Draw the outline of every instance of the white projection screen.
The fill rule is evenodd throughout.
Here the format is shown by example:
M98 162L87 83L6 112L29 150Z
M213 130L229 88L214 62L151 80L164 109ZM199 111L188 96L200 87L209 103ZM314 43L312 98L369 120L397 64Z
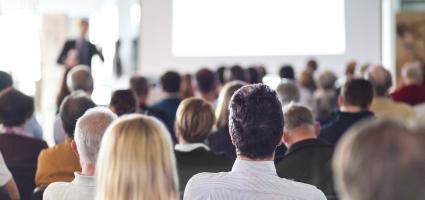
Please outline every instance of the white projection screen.
M345 53L345 17L344 0L173 0L172 35L173 55L188 57L199 56L203 57L220 56L262 56L285 55L340 55Z
M289 63L293 64L298 72L303 67L307 58L314 57L318 59L322 71L327 68L342 74L345 63L349 60L356 59L361 63L379 63L381 59L381 7L380 0L357 0L353 1L345 0L142 0L139 64L140 74L157 76L167 70L177 70L181 72L193 72L202 67L208 67L214 69L222 65L230 65L239 64L245 66L260 64L266 66L269 72L276 73L282 64Z

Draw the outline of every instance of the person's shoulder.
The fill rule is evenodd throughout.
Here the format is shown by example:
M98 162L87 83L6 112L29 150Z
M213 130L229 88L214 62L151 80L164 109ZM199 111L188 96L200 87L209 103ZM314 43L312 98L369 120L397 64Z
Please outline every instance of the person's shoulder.
M69 148L68 145L69 144L64 143L63 144L59 144L49 148L43 149L40 153L40 157L47 157L58 154L62 154L62 153L65 149Z
M290 196L296 196L301 197L298 199L306 199L313 200L311 199L323 200L321 199L326 200L326 198L323 192L316 187L312 185L291 180L283 178L281 178L282 182L286 187L286 188L290 188L290 192L292 195Z
M202 187L207 187L216 184L222 180L223 178L229 172L220 172L216 173L204 172L195 175L189 180L188 185L193 184L193 186Z
M68 186L69 188L70 183L64 182L55 182L50 184L46 187L46 188L43 194L43 199L57 199L57 195L59 195L65 191Z

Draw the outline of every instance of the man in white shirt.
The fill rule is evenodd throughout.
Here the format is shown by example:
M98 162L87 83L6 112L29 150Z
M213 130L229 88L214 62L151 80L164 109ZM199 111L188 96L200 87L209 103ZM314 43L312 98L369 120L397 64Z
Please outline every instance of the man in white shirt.
M243 87L236 92L233 96L230 103L230 121L229 126L232 143L236 146L237 158L230 172L212 173L203 173L195 175L188 183L185 190L184 199L189 200L196 199L260 199L301 200L326 200L324 194L314 186L285 179L278 177L273 160L276 148L281 144L281 140L283 133L283 115L280 103L275 92L264 84L257 84Z
M78 156L81 164L82 172L75 172L75 177L73 181L69 183L63 182L58 182L50 184L46 189L43 196L43 200L93 200L95 197L95 190L96 186L95 173L96 162L102 137L108 126L117 118L116 115L106 108L97 107L87 110L83 116L79 118L76 124L74 141L72 143L72 147L74 151Z

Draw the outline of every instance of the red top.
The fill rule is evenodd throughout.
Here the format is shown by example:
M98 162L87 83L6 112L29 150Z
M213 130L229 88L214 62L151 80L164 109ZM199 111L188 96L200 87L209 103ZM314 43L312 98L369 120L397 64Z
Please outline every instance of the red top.
M404 86L400 88L396 91L391 94L391 98L392 97L394 101L403 102L412 105L412 106L425 102L425 86L411 85L409 86Z

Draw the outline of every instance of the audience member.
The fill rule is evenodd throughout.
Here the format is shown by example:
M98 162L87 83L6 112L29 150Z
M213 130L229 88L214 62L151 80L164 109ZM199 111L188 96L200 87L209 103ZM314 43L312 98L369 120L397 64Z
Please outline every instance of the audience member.
M337 79L336 75L330 71L323 71L319 76L318 80L319 88L314 92L313 97L313 105L312 107L315 117L319 122L324 123L329 120L334 112L338 110L338 97L337 90L335 86Z
M183 99L189 98L194 96L195 94L192 82L192 75L190 74L185 74L181 76L180 97Z
M75 92L65 98L61 106L59 115L63 125L63 127L67 134L67 137L65 143L54 146L41 152L38 158L38 162L37 171L35 179L36 185L39 187L46 187L53 182L71 182L74 178L74 172L81 171L81 167L78 158L72 150L72 141L74 137L74 133L77 119L81 117L87 110L96 106L95 104L86 93L79 91L80 92Z
M237 80L240 81L244 81L246 80L245 73L244 69L240 66L238 65L234 65L236 66L232 66L229 71L230 72L229 77L229 81L233 81Z
M288 65L284 65L280 68L279 73L279 75L281 79L287 79L295 81L295 72L292 66L287 64Z
M59 113L60 106L64 98L70 94L70 92L67 85L66 80L67 82L67 77L71 68L66 68L63 76L59 92L56 98L56 109L57 107L56 113Z
M336 84L338 88L342 87L345 83L346 82L352 79L356 78L355 75L357 64L358 63L354 60L351 60L346 64L345 69L344 76L338 79L338 80Z
M372 102L373 96L373 91L371 83L369 81L362 79L351 79L346 82L341 90L341 94L338 98L339 109L330 120L329 122L323 125L321 129L319 138L320 138L334 145L336 144L346 131L353 125L361 120L372 117L373 113L369 111L370 106Z
M178 143L175 147L175 152L177 164L180 190L181 195L183 194L187 181L194 175L203 172L213 172L230 171L233 162L224 155L217 155L210 151L210 148L202 142L208 137L209 133L210 134L215 122L215 118L214 111L211 105L202 99L193 98L189 98L182 101L177 111L176 122L176 132Z
M152 106L152 108L161 112L165 115L166 119L165 123L167 127L174 127L175 121L176 112L181 100L178 94L180 89L181 79L180 75L176 72L170 71L162 75L160 79L163 91L166 93L166 98L162 100L156 104ZM172 130L171 135L174 143L176 143L175 131L174 128L169 128Z
M371 67L373 67L368 63L363 64L360 68L359 75L360 78L362 78L366 79L367 77L368 72Z
M267 70L265 66L263 65L259 65L258 64L257 69L259 76L260 81L261 79L261 84L263 79L267 74Z
M300 100L300 94L298 86L293 82L283 80L278 86L276 90L279 100L281 103L282 107L290 103L291 102L299 102Z
M6 164L14 177L19 190L21 199L30 199L30 198L35 187L34 182L34 177L37 165L37 158L41 150L48 147L47 146L46 142L32 138L32 134L27 132L25 128L25 124L33 114L34 110L34 99L14 89L11 89L0 96L0 151L4 158Z
M1 153L0 154L0 192L0 199L2 199L19 200L20 198L18 189L16 184L13 178L11 173L6 165L6 164Z
M280 177L314 185L324 192L328 200L332 199L336 199L336 194L334 188L332 169L332 163L333 147L329 144L316 138L318 137L320 129L320 126L315 121L312 112L306 107L292 103L285 106L283 110L285 123L282 142L288 147L288 151L282 161L277 166L277 172Z
M368 200L399 200L403 199L416 200L421 200L425 199L425 173L425 145L422 131L419 135L404 125L394 121L378 119L372 119L353 127L342 139L335 152L333 164L337 189L342 200L351 200L355 199Z
M130 90L118 90L114 92L113 91L110 102L109 106L110 110L119 116L126 114L136 113L138 109L137 110L137 105L135 97L132 91Z
M116 121L107 129L100 147L99 156L96 168L97 184L96 198L100 200L135 199L150 199L161 200L178 199L178 181L173 152L171 139L167 131L158 120L150 117L137 114L133 114L121 118Z
M278 177L276 171L274 163L274 153L282 137L284 120L280 103L275 92L268 87L262 84L256 84L243 87L236 92L233 96L230 103L230 130L232 142L236 147L238 156L230 173L203 173L196 175L190 179L185 190L184 199L290 199L326 199L322 192L313 186L288 180Z
M76 199L81 200L85 199L90 200L95 200L95 194L96 180L95 178L97 157L103 135L107 128L117 117L116 115L106 108L96 107L98 108L92 108L86 111L85 114L78 119L76 124L74 141L70 144L73 150L79 159L82 171L80 172L74 172L75 177L73 181L68 183L66 182L56 182L49 185L45 190L43 200L63 200L67 199L71 200Z
M215 73L216 73L216 75L217 79L222 86L226 84L227 82L227 80L225 76L226 71L226 67L224 66L222 66L218 68Z
M89 95L91 95L93 91L94 87L93 77L92 76L90 70L87 66L83 65L79 65L72 68L67 75L66 79L66 83L67 87L71 94L72 93L78 91L83 91ZM63 129L63 125L59 115L59 113L56 117L54 124L54 135L55 143L57 144L61 144L65 142L67 134L65 130Z
M262 81L259 73L257 68L255 67L248 67L250 68L246 69L246 81L250 84L262 83Z
M310 71L313 75L318 69L319 67L318 65L318 61L317 63L316 59L312 58L308 60L306 66L306 70Z
M300 103L309 107L311 107L313 98L313 94L314 92L317 88L312 72L308 70L304 70L300 75L297 81L298 81L298 84L300 92Z
M407 104L399 102L394 102L389 95L389 90L392 85L391 73L382 66L373 66L369 71L367 75L368 80L370 81L373 87L374 91L374 97L371 106L370 110L378 117L392 118L396 118L402 120L414 120L416 115L415 111Z
M425 86L423 83L422 68L419 63L408 63L402 68L401 77L403 82L403 86L391 94L391 96L395 101L399 102L403 102L408 104L412 106L425 102Z
M236 156L235 148L231 141L229 130L229 111L228 109L231 97L235 92L247 83L240 81L233 81L224 85L219 95L217 108L215 112L216 120L216 126L217 130L210 135L207 140L210 147L212 151L218 154L225 154L231 161L235 160Z
M28 121L27 119L25 130L29 133L35 138L41 140L43 140L43 131L35 116L35 114L34 113ZM13 80L11 75L7 73L0 70L0 96L5 93L9 91L13 86Z
M198 70L195 75L197 88L200 94L201 98L214 105L217 98L218 92L218 86L216 78L214 72L208 69L204 68L199 70Z

